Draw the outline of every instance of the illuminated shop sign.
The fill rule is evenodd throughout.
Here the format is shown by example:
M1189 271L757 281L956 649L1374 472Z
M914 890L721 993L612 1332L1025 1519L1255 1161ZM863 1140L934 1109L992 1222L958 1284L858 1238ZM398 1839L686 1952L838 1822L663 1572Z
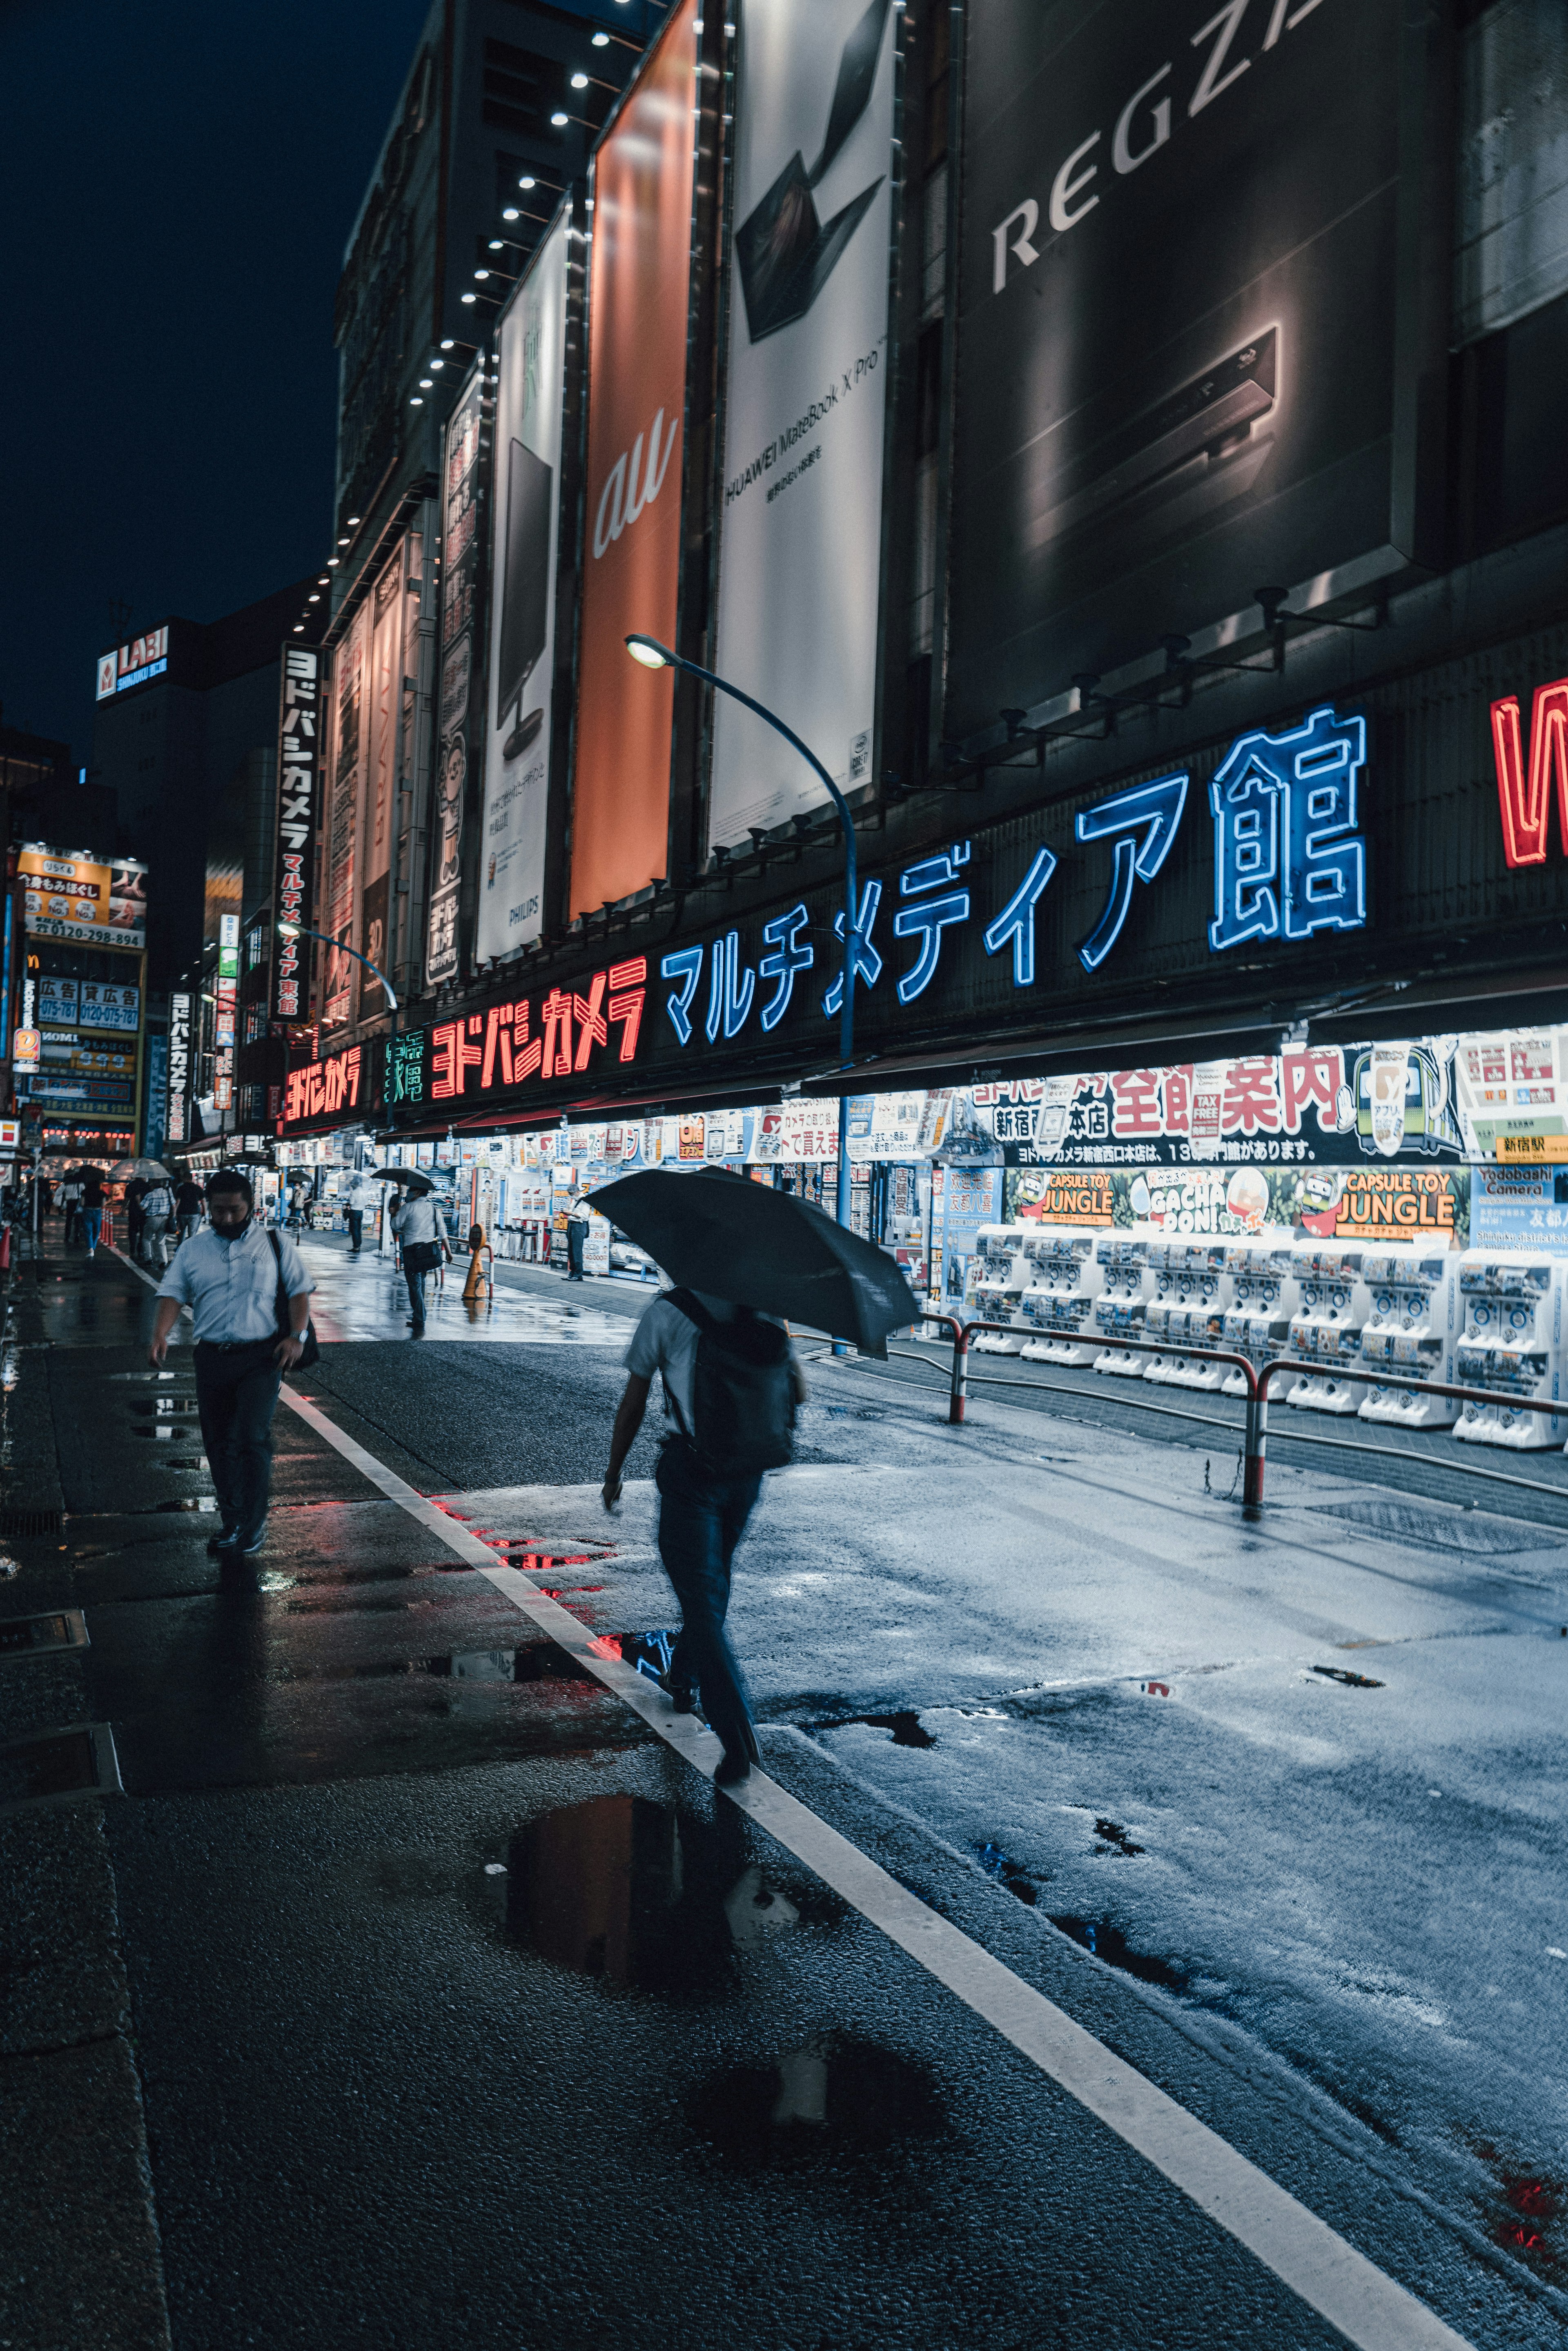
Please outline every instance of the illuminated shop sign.
M166 1133L171 1143L187 1140L187 1101L190 1075L193 998L188 991L175 991L170 997L168 1045Z
M634 1063L642 1037L648 974L647 958L635 956L592 973L580 987L555 987L534 999L514 998L391 1040L387 1050L386 1098L389 1109L402 1103L476 1102L498 1092L586 1075L601 1069L606 1058L617 1068Z
M278 736L278 804L274 911L277 921L310 927L312 920L312 872L314 837L319 816L320 769L320 654L312 649L288 647L283 651ZM274 942L272 1010L279 1019L293 1020L307 1018L308 946L303 938L279 936Z
M96 700L101 702L164 673L167 669L168 629L166 624L99 656L97 667Z
M1527 763L1519 696L1509 695L1491 703L1490 718L1505 859L1511 870L1546 862L1551 791L1555 780L1559 809L1560 835L1564 852L1568 854L1568 678L1536 686L1532 696Z
M1367 758L1364 718L1342 719L1326 705L1284 734L1252 731L1236 740L1207 787L1207 807L1213 832L1214 913L1207 932L1216 954L1252 940L1305 941L1317 933L1359 929L1366 921L1365 846L1358 831L1358 784ZM1041 844L1011 893L999 904L982 904L967 876L973 844L963 840L902 870L895 881L868 880L862 889L856 924L856 991L875 991L894 952L901 961L888 975L901 1006L917 1002L939 974L949 937L977 927L987 956L1008 956L1014 988L1032 988L1043 977L1036 937L1038 911L1061 861ZM785 1017L800 977L819 965L805 902L761 926L762 952L750 961L736 928L708 943L674 948L661 957L661 977L675 983L664 1009L683 1050L700 1030L710 1044L741 1036L753 1015L765 1036ZM1075 949L1080 964L1092 976L1113 955L1138 886L1153 887L1166 866L1188 807L1190 778L1185 771L1115 792L1077 814L1075 841L1112 852L1108 892L1097 920ZM822 954L830 983L820 998L824 1019L837 1018L842 985L837 949ZM898 901L884 918L883 895Z
M283 1118L286 1124L360 1107L361 1079L361 1050L358 1046L288 1073L285 1083Z

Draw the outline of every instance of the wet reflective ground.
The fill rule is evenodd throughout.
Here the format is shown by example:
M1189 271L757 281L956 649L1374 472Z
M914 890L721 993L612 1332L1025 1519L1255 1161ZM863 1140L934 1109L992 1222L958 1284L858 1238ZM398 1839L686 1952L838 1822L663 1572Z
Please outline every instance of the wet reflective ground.
M668 1751L498 1594L287 1409L277 1415L277 1504L256 1592L221 1587L186 1353L154 1377L138 1351L149 1294L115 1261L16 1287L0 1437L34 1499L55 1479L64 1526L19 1541L4 1611L83 1610L88 1655L0 1667L0 1732L16 1728L23 1674L30 1720L110 1722L128 1795L103 1809L175 2346L253 2345L788 2346L1318 2345L1341 2339L1170 2187ZM744 1555L734 1621L762 1708L765 1767L781 1784L1432 2303L1477 2345L1556 2343L1563 2148L1552 2129L1554 1807L1547 1672L1558 1665L1555 1537L1415 1550L1420 1533L1286 1506L1276 1532L1249 1533L1201 1496L1201 1458L1120 1454L1083 1429L992 1422L954 1439L925 1406L821 1371L797 1468L772 1482ZM671 1607L653 1545L652 1435L642 1437L617 1519L595 1497L629 1318L582 1332L557 1290L523 1299L518 1322L439 1349L371 1330L385 1269L322 1266L324 1355L301 1386L345 1430L582 1619L607 1654L656 1672ZM1300 1499L1349 1510L1345 1485Z

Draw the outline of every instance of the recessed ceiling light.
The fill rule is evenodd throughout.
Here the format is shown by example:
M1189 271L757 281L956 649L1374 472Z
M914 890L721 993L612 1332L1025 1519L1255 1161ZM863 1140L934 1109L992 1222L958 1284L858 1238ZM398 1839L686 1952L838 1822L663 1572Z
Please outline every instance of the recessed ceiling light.
M514 206L505 207L502 214L503 220L509 223L517 220L520 216L519 209Z
M504 248L504 241L499 239L489 240L487 248L493 252L501 252Z
M476 304L477 298L471 290L464 293L460 298L461 303L466 306Z
M314 604L319 601L319 592L312 592L308 599L308 603Z
M433 371L439 371L444 369L445 362L438 359L429 363Z
M607 33L598 32L593 35L591 45L597 48L608 46L610 37Z
M491 273L488 268L476 268L474 273L476 281L482 283L487 280Z
M351 528L358 526L361 518L358 516L354 516L347 518L349 527Z
M538 183L533 176L525 174L519 178L517 184L522 190L532 191Z
M551 113L550 120L553 127L560 128L568 125L569 118L566 112L559 110Z
M423 404L423 401L419 396L414 396L411 398L409 404L412 406L419 406Z
M455 347L454 339L443 339L440 347L444 351L451 350Z
M573 89L580 90L586 89L589 85L589 78L586 74L580 71L572 74L570 78L570 85Z

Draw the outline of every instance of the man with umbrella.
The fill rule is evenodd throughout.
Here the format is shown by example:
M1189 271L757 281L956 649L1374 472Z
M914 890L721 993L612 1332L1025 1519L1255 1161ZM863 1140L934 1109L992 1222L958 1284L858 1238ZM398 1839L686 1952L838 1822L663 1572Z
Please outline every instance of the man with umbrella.
M733 1558L767 1472L791 1458L794 1410L807 1391L782 1318L793 1316L885 1356L885 1333L918 1319L919 1307L893 1260L803 1200L713 1168L693 1175L653 1170L623 1179L595 1196L594 1204L682 1284L653 1302L642 1318L623 1362L629 1375L614 1424L601 1499L607 1511L620 1499L623 1466L643 1422L654 1371L662 1376L666 1431L655 1479L661 1499L658 1537L661 1557L682 1608L682 1629L664 1682L678 1712L693 1710L693 1683L725 1751L714 1777L720 1787L744 1782L758 1756L749 1698L726 1630Z
M449 1238L442 1210L429 1178L413 1170L396 1166L374 1171L378 1180L391 1181L398 1186L389 1220L399 1242L411 1309L410 1324L414 1336L422 1335L425 1326L425 1276L450 1257Z

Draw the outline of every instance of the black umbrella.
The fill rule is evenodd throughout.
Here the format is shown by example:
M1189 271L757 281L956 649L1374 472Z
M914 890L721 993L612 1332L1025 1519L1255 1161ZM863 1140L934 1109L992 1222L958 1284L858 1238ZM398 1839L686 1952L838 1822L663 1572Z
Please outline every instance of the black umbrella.
M364 1171L371 1180L396 1183L415 1196L431 1193L434 1187L431 1178L422 1172L397 1165L393 1165Z
M674 1282L852 1340L864 1352L884 1357L886 1333L918 1321L922 1311L897 1266L886 1255L803 1199L726 1171L706 1169L688 1175L653 1169L623 1178L592 1195L591 1205L652 1256Z

